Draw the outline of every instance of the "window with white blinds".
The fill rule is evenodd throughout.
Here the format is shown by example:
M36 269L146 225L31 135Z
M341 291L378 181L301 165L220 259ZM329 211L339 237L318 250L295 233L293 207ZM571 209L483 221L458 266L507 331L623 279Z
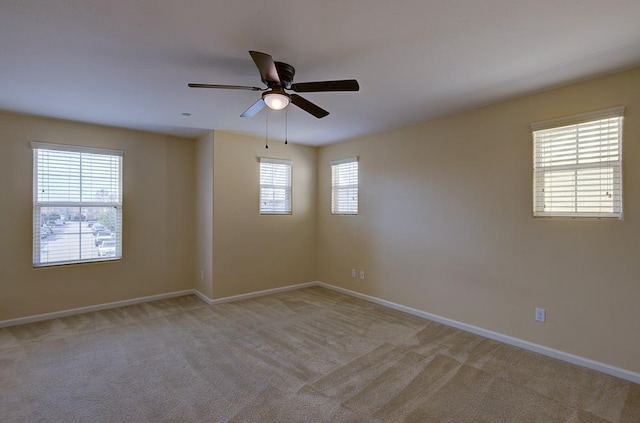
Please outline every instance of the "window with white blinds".
M332 189L332 197L331 208L332 214L358 214L358 157L331 161Z
M260 214L292 214L292 197L291 192L292 186L291 182L292 178L292 162L288 160L284 160L267 158L260 158Z
M547 217L622 218L622 131L624 106L576 116L531 124L534 142L534 217Z
M32 142L34 156L33 171L34 194L33 199L33 263L35 267L118 259L122 258L122 151L99 149Z

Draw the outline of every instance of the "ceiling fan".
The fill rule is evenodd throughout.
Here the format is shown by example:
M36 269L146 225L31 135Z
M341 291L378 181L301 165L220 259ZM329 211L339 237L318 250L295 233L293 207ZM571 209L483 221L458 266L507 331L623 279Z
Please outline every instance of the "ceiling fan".
M240 117L253 117L266 106L273 110L282 110L292 103L317 118L322 118L328 115L327 111L297 94L290 94L285 91L290 90L297 93L306 92L359 91L359 85L356 79L344 80L308 82L302 83L292 83L296 68L286 63L274 61L271 55L255 51L249 51L252 58L258 68L262 82L268 87L262 88L251 86L225 85L189 83L188 86L192 88L205 88L262 91L262 97L242 113Z

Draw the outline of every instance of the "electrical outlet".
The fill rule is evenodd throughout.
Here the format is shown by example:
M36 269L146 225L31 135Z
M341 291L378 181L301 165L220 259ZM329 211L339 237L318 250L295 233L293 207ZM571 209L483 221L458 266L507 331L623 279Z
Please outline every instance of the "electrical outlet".
M546 310L541 308L536 308L535 311L535 320L541 322L545 322L546 318Z
M204 278L204 274L203 270L200 270L200 279L203 280Z
M365 279L365 274L364 270L361 270L360 273L360 279L363 280Z
M351 269L351 276L352 278L356 278L356 272L357 272L355 268Z

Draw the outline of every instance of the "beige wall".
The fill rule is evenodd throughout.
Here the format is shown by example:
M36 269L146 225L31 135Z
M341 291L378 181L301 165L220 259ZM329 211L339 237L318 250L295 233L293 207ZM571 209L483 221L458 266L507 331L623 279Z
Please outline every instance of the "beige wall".
M216 131L214 137L213 287L213 297L218 298L312 281L316 280L316 149L273 141L266 150L264 140ZM259 161L261 157L293 160L292 181L293 215L259 215Z
M625 72L454 115L410 127L321 148L318 155L318 276L322 281L626 369L640 373L640 129L640 69ZM545 220L532 218L532 141L529 126L532 122L617 106L627 106L624 124L624 221ZM330 160L359 155L360 159L360 214L356 216L330 216ZM534 307L547 308L547 323L534 322ZM366 281L350 278L350 268L365 269Z
M193 218L195 214L194 177L194 142L189 140L120 129L12 114L0 113L0 201L2 212L0 220L0 320L43 313L192 288L194 240ZM123 259L119 261L33 269L32 264L32 152L29 141L36 141L117 149L124 150L123 177L124 198L123 209Z
M213 253L213 178L214 170L213 147L214 133L213 130L195 141L196 205L195 227L196 255L194 274L194 288L209 298L213 297L212 271Z
M636 335L640 318L640 145L640 68L396 130L318 149L272 142L267 151L262 140L216 131L194 140L0 112L0 320L193 288L214 299L319 280L640 373L640 338ZM124 259L114 262L33 269L31 264L32 154L29 143L33 140L120 149L124 150ZM532 218L530 122L612 107L626 105L624 140L624 221L537 220ZM293 159L293 216L259 216L258 160L259 156ZM360 214L356 216L330 216L330 159L360 156ZM533 307L546 307L548 320L544 325L533 321ZM365 282L350 278L351 267L367 271Z

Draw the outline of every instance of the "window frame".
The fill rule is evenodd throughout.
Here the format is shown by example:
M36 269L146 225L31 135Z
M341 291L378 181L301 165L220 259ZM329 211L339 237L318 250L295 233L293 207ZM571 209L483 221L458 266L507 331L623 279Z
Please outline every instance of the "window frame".
M34 268L44 268L58 266L121 260L122 258L123 171L124 151L118 150L32 141L31 146L33 153L33 200L32 223L33 234L32 245L32 264ZM42 210L50 208L65 208L70 209L77 208L81 215L84 208L113 208L115 212L114 222L116 238L116 250L114 256L99 256L82 259L82 224L88 220L77 220L80 230L78 234L79 258L70 260L42 261ZM39 197L40 181L39 177L40 165L39 160L42 151L73 153L80 154L79 162L83 163L83 155L99 155L117 157L116 169L117 179L115 183L115 197L108 201L83 201L81 193L78 201L50 200L45 200ZM82 182L84 173L80 170L78 174L78 185L69 186L70 191L75 186L81 191Z
M259 165L259 205L258 210L260 215L293 215L293 189L292 185L293 181L293 161L288 159L280 159L264 157L258 157ZM264 184L262 182L263 164L268 165L283 165L288 167L287 174L288 180L286 185ZM266 189L279 190L284 190L284 209L267 208L263 208L264 199L264 194Z
M331 187L331 214L335 215L354 216L359 214L359 167L359 157L355 156L346 158L330 161ZM355 184L345 184L339 185L335 179L336 172L338 167L347 165L350 166L355 163L356 169L355 174L356 180ZM349 205L342 208L339 200L341 191L351 190L355 188L356 197L355 202L355 210L349 209Z
M607 109L555 119L537 122L531 124L533 147L533 217L549 219L608 219L623 220L623 139L624 105ZM576 132L580 130L579 125L594 125L598 122L610 119L619 119L614 123L618 125L616 145L617 157L611 160L603 160L604 156L592 156L585 162L580 163L581 141L585 150L592 149L588 152L593 155L593 146L584 143L594 144L593 140L587 141L578 134L575 135L575 144L569 144L570 149L575 145L575 164L561 163L572 159L553 158L553 153L544 152L541 145L543 136L554 130L564 130L569 131L575 127ZM580 210L580 200L577 193L579 184L580 172L594 171L599 173L597 181L609 182L601 173L611 170L610 183L612 187L611 204L612 211L592 211ZM572 184L575 188L575 211L546 211L545 196L544 180L545 174L574 171ZM608 133L599 131L596 145L600 146L602 136ZM541 162L545 160L553 162L545 166ZM556 143L570 141L565 139ZM586 208L586 203L581 205Z

